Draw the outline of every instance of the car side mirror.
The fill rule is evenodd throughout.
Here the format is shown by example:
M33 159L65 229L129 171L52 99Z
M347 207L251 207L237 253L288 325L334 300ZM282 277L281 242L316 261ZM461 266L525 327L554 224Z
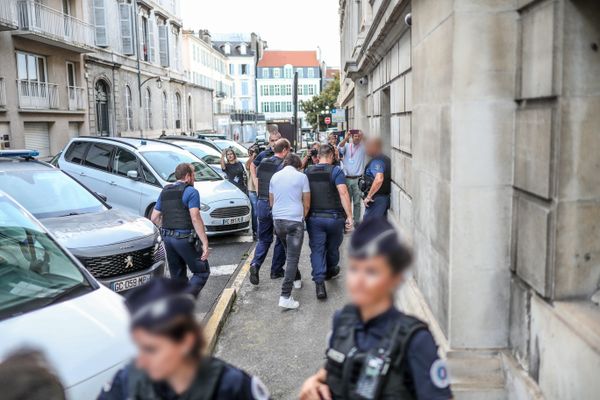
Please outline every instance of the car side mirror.
M131 170L127 171L127 177L133 180L137 180L139 179L138 172L134 170Z
M107 196L99 193L95 192L96 196L102 200L102 201L107 202Z

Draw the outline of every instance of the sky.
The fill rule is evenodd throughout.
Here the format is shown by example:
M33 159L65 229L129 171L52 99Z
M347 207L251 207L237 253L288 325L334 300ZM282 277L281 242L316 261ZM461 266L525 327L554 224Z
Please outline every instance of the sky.
M218 33L241 32L247 33L254 32L267 41L269 50L315 50L320 47L323 60L330 66L340 66L340 56L338 0L181 0L184 28L194 30L205 29Z

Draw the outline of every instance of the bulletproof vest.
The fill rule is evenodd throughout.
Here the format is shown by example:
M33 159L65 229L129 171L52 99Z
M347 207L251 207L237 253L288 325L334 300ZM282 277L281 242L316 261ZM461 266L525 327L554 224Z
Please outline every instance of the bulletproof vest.
M332 177L334 166L327 164L316 164L308 167L305 172L308 178L311 192L311 198L310 211L336 210L343 211L341 200L336 186L332 181Z
M376 160L380 160L384 162L384 179L382 185L376 194L387 194L387 195L391 194L391 162L390 158L383 154L381 154L371 159L365 168L365 172L369 169L372 162Z
M270 181L272 177L276 172L280 170L280 167L283 161L280 157L273 156L272 157L266 158L262 160L257 169L258 189L258 198L264 200L268 200L269 196L269 187Z
M210 357L202 360L196 378L189 389L178 399L181 400L215 400L221 378L227 364L219 359ZM152 381L147 374L131 365L128 376L128 400L162 400L160 396L157 392Z
M162 223L162 227L166 229L189 230L193 230L193 225L189 210L182 202L184 191L188 185L184 184L172 184L165 187L161 193Z
M338 316L338 324L331 339L331 346L327 353L327 384L332 392L334 399L360 400L364 398L356 393L357 383L367 357L371 354L382 354L386 351L390 350L390 362L377 395L376 399L416 400L416 396L413 390L407 385L406 376L406 365L404 358L407 345L415 332L422 329L427 329L426 324L419 320L403 314L376 347L366 352L359 351L355 341L355 329L359 320L359 314L354 306L346 306Z

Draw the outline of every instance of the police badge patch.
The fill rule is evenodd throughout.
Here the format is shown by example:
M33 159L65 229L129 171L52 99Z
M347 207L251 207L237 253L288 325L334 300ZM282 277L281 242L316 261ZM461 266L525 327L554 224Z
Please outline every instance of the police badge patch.
M448 387L450 383L449 378L447 367L445 361L441 359L437 359L432 365L430 369L430 377L432 382L436 387L440 388L444 388Z

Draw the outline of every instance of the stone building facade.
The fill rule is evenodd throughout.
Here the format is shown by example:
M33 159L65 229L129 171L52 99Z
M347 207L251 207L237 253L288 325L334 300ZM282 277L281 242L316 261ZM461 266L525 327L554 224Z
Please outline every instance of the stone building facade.
M348 110L349 126L382 138L393 163L392 216L406 240L413 244L417 257L414 275L398 296L403 307L427 320L449 361L457 399L593 399L600 393L600 381L596 378L600 365L600 178L600 79L600 3L593 0L389 0L357 1L341 0L342 83L339 103Z

